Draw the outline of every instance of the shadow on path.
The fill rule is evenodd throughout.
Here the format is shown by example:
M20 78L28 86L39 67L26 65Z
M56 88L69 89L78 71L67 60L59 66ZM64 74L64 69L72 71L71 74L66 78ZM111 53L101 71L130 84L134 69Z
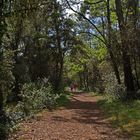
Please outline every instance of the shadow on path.
M52 112L44 112L39 120L33 119L30 124L30 122L26 122L22 124L21 129L17 134L15 138L9 140L19 140L21 139L26 140L30 139L35 140L113 140L111 139L118 140L127 140L129 139L123 136L122 136L117 132L115 130L109 123L97 104L98 98L97 96L92 96L89 94L82 93L76 92L71 98L71 100L69 104L64 108L59 109ZM29 131L24 131L27 130Z
M52 120L65 123L71 122L69 123L76 123L88 125L93 126L96 131L97 131L99 135L104 135L108 137L111 135L113 135L118 138L116 139L121 139L125 140L125 139L129 140L124 136L121 136L121 135L115 132L115 128L113 128L111 124L107 121L105 116L99 108L97 104L97 102L96 97L92 97L84 93L76 93L73 98L72 98L70 103L66 106L66 110L69 110L73 112L73 114L71 118L68 118L64 116L54 116L53 115ZM111 133L109 132L112 131Z
M72 115L71 119L68 119L62 116L63 117L59 116L55 116L54 115L53 120L58 121L62 121L66 122L68 121L73 122L77 121L76 122L80 123L91 124L105 125L109 124L107 122L103 122L103 121L105 118L105 117L101 112L101 111L98 107L96 101L84 101L84 97L85 99L87 95L84 93L75 93L79 95L78 96L76 95L72 98L71 102L66 106L66 110L71 110L73 113L73 117ZM82 100L80 100L81 96L83 96ZM91 98L89 96L89 94L87 98Z

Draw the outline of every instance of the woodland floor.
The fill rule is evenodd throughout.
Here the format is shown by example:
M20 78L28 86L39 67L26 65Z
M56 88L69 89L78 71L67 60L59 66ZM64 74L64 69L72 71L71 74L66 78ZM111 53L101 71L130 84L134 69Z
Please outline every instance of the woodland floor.
M22 123L19 130L10 140L126 140L130 139L124 136L120 135L112 126L107 120L105 116L100 109L97 104L97 101L101 98L97 96L93 96L89 94L81 93L76 93L71 99L70 103L65 107L52 111L53 112L44 111L37 117L26 122Z

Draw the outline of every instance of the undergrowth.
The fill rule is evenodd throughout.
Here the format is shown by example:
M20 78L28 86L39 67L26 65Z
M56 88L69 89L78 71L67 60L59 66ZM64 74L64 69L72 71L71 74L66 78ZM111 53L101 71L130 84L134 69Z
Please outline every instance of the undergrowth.
M138 100L131 102L123 102L116 100L112 100L103 99L105 100L100 100L99 103L100 106L104 111L105 112L108 119L109 120L111 121L114 126L118 128L119 131L128 134L131 138L133 140L140 140L140 100Z
M38 118L38 115L42 114L41 112L47 109L49 111L51 111L57 108L58 107L66 105L69 101L69 96L70 98L71 94L67 92L55 93L54 92L51 86L52 85L50 85L46 87L43 85L37 85L34 83L29 83L31 84L26 84L24 85L22 90L21 97L22 100L20 101L16 104L14 104L7 106L6 113L6 114L8 118L7 129L9 130L10 134L17 130L20 124L23 120L25 120L36 117Z
M64 106L68 104L70 100L68 99L73 95L69 92L65 91L64 93L59 96L56 100L57 106L58 107Z

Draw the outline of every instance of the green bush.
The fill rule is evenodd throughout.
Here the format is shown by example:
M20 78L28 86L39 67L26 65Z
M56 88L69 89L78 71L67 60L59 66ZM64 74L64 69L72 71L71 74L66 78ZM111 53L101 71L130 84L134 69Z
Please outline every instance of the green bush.
M52 86L48 84L45 88L45 85L41 83L30 83L28 84L24 84L20 95L21 97L21 101L19 101L15 106L14 104L12 105L7 106L6 113L6 114L8 117L8 125L7 123L8 128L11 132L16 129L19 123L24 119L28 117L32 117L33 116L40 111L45 108L51 109L56 106L56 101L59 96L53 92Z
M56 103L57 101L57 106L64 106L69 103L69 97L72 95L68 94L62 94L57 98Z
M17 129L18 125L25 117L25 115L23 111L21 110L12 110L7 112L8 120L9 120L7 124L7 127L10 132L12 132Z
M124 85L121 84L121 85L118 84L116 79L114 75L114 73L110 73L110 75L106 75L105 78L105 82L104 80L105 86L106 99L107 97L109 101L110 100L124 100L126 96L126 90L124 86Z
M26 118L29 118L33 116L40 111L45 108L47 108L50 110L54 109L53 108L62 106L66 105L69 101L69 99L68 99L71 95L70 93L64 92L54 93L52 86L49 84L47 84L47 85L39 81L38 83L34 83L24 84L20 95L21 99L17 104L12 103L12 104L7 105L6 114L8 116L8 120L7 127L8 128L10 132L12 132L17 129L20 122Z
M22 101L20 103L21 106L26 115L30 115L28 114L33 113L43 109L43 108L47 108L50 109L55 106L57 97L58 97L58 95L53 93L53 89L52 89L51 85L48 85L48 87L44 87L46 86L40 84L38 85L34 84L36 83L31 83L29 84L25 84L22 89L21 95Z

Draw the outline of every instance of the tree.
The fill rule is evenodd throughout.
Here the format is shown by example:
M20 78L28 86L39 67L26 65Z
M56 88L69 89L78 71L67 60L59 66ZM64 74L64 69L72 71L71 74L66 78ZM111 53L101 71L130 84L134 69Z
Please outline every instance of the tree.
M129 45L127 30L124 17L121 0L115 0L116 8L116 12L118 19L119 26L121 39L121 43L122 57L123 63L124 79L125 85L127 89L127 98L130 99L135 97L135 92L134 81L132 72L132 68L129 52L130 51L129 48L130 43Z
M127 93L126 95L126 99L136 98L135 97L135 90L138 89L139 85L139 76L138 68L139 66L137 62L139 57L134 54L135 53L137 54L139 49L138 48L137 38L136 34L138 30L138 15L139 11L138 6L138 1L130 1L132 0L122 2L121 0L115 0L115 4L116 8L114 6L114 1L110 0L104 1L91 2L90 0L82 2L82 10L78 11L72 7L73 3L75 5L80 3L71 1L66 0L66 2L69 8L80 16L92 26L92 28L89 26L92 31L88 32L90 34L97 38L99 42L103 42L107 49L111 59L110 59L118 84L121 84L121 80L122 78L120 76L123 71L124 76L124 84L126 88ZM90 14L88 17L86 14L86 10L90 10ZM100 12L97 8L103 8ZM104 9L103 7L106 7L106 12ZM121 65L121 61L122 63L124 65ZM122 69L123 66L123 70Z
M7 95L11 93L12 84L14 79L13 78L12 71L12 67L13 63L12 58L13 53L12 52L4 42L4 41L6 38L6 27L5 18L6 18L5 14L5 10L7 6L7 1L3 1L5 0L1 1L0 2L0 137L3 139L7 139L7 133L6 129L7 121L7 117L5 113L5 106L7 99Z
M116 77L116 78L118 82L118 84L121 84L121 81L119 72L118 68L114 55L112 51L113 47L112 49L113 46L112 41L113 40L112 37L112 29L111 22L111 18L110 13L111 15L110 8L110 0L107 0L107 16L108 26L107 24L108 28L107 26L108 31L108 35L107 33L108 38L107 45L108 51L110 55L111 61L112 59L112 64Z

